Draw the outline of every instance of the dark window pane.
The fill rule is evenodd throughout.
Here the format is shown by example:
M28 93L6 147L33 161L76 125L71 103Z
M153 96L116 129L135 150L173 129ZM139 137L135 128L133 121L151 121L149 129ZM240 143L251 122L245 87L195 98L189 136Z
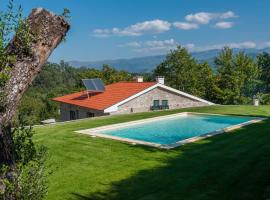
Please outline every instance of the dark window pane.
M76 119L76 115L75 111L70 111L70 120L75 120Z
M79 119L79 110L76 110L76 119Z
M95 115L95 114L91 112L87 112L87 117L89 118L90 117L94 117Z
M153 103L154 106L159 106L159 100L154 100Z
M168 100L162 100L162 106L168 106Z

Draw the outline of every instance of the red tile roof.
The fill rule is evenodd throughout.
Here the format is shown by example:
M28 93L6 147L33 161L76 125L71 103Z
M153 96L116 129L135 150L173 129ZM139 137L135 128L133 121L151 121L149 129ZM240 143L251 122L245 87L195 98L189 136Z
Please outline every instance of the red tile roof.
M89 99L86 92L86 91L79 92L59 97L52 99L55 101L70 104L97 110L103 110L123 100L127 99L127 98L136 94L156 84L156 82L141 82L143 83L135 82L120 82L116 83L105 86L106 90L102 93L88 93L89 95Z

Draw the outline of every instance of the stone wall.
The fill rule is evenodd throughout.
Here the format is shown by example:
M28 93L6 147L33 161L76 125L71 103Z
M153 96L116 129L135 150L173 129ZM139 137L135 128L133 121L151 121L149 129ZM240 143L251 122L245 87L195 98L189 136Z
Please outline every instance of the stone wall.
M95 117L100 116L107 115L102 111L91 109L89 109L73 105L62 103L60 105L60 117L61 121L66 121L70 120L70 111L74 111L76 115L76 119L88 118L88 113L89 112L93 113Z
M190 107L207 106L208 104L191 99L169 91L165 90L161 88L156 88L152 90L128 102L118 107L118 111L111 113L112 114L125 114L134 112L143 112L150 111L150 106L152 106L154 100L164 100L168 100L168 104L170 109L183 108Z
M142 112L150 111L150 108L153 104L153 100L160 100L160 104L162 100L168 100L168 104L170 109L182 108L193 107L203 106L207 106L208 104L194 100L178 94L165 90L161 88L156 88L126 103L118 107L118 111L110 113L110 115L123 114ZM89 117L88 112L93 113L95 117L105 115L109 115L109 113L105 113L102 111L91 109L81 107L63 103L61 103L60 106L61 117L61 121L66 121L70 120L70 111L74 111L76 114L76 119L80 119Z

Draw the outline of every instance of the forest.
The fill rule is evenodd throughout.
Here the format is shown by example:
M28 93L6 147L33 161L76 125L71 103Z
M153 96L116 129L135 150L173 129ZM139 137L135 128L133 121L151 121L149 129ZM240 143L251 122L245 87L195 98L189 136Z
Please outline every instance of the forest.
M176 50L171 50L163 61L150 73L143 73L144 81L154 81L157 75L165 76L165 84L172 87L191 94L197 96L201 97L218 104L228 104L232 105L243 104L251 104L254 97L259 99L261 104L270 104L270 54L265 52L260 54L254 59L248 56L244 51L236 53L235 54L231 48L225 47L221 50L219 55L215 59L215 67L217 70L213 71L213 66L206 62L202 63L198 62L186 49L179 46ZM42 120L50 118L59 119L59 105L51 100L52 98L74 92L84 90L81 79L86 78L101 78L105 84L108 84L120 81L131 81L134 76L139 75L125 71L118 71L112 66L104 64L101 70L83 67L77 68L71 66L62 60L59 64L55 63L47 63L32 85L24 96L17 113L17 116L24 120L28 124L39 124Z

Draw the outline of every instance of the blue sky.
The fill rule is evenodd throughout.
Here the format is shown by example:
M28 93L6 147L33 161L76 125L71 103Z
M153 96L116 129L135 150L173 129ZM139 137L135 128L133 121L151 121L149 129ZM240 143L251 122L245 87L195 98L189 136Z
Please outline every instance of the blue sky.
M184 46L191 51L199 51L211 49L220 48L225 45L237 48L261 48L270 47L270 28L269 24L270 14L269 10L270 6L270 0L88 0L14 0L16 5L22 5L26 17L34 7L43 7L57 13L61 13L65 7L71 10L71 29L67 37L67 41L60 45L50 57L50 61L57 62L62 59L66 61L74 60L85 61L137 57L149 55L157 55L165 53L179 44ZM1 9L2 11L8 0L0 0Z

